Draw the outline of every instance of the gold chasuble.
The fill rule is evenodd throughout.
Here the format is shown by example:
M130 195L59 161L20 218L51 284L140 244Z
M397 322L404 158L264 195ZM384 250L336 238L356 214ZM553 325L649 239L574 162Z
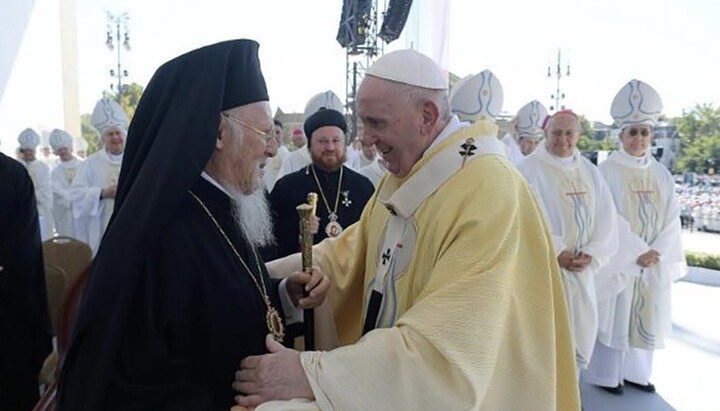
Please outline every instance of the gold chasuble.
M341 347L327 352L303 352L300 357L320 410L580 410L572 339L559 271L551 239L541 211L527 183L504 156L496 125L480 122L459 130L428 151L403 180L388 174L364 209L361 219L337 237L314 246L315 262L333 279L329 297ZM371 290L378 290L384 294L374 329L361 337ZM300 263L295 255L269 265L276 275Z

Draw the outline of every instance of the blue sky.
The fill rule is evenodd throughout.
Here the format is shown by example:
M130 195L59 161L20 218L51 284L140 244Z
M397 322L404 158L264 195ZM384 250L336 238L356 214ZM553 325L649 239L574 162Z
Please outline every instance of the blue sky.
M555 88L554 79L547 79L547 65L554 62L558 48L571 66L571 76L562 80L562 90L567 96L565 104L593 120L610 123L609 106L616 92L629 80L636 77L654 86L665 102L665 113L673 117L697 103L720 103L720 55L717 43L720 37L720 0L549 0L542 2L527 0L482 1L474 0L448 0L450 9L448 30L449 70L461 76L490 68L502 82L505 96L504 110L511 114L535 98L548 105ZM343 98L345 93L345 52L335 41L342 0L202 0L76 0L77 16L80 112L88 112L112 80L108 73L117 55L105 48L106 12L128 12L132 49L122 60L130 75L129 80L145 85L160 64L192 48L232 38L250 37L261 42L261 59L273 106L287 111L302 111L309 96L330 88ZM58 59L57 0L37 0L7 91L0 105L0 138L12 141L20 130L20 119L32 119L30 126L62 127L62 113L57 114L56 102L61 91ZM25 67L40 68L41 77ZM389 48L403 46L402 39ZM33 94L38 86L43 94Z

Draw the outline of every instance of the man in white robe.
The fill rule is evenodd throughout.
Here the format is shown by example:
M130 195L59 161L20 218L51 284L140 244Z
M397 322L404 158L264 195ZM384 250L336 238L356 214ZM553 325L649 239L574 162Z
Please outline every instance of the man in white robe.
M273 132L274 140L274 144L275 150L271 150L269 159L268 159L264 168L263 182L267 193L271 192L277 180L277 176L284 161L284 160L290 153L283 143L284 141L284 133L283 124L278 120L274 120Z
M360 169L358 173L364 176L369 179L376 189L379 185L382 179L387 173L388 171L386 166L384 160L378 158L368 165Z
M285 176L301 169L312 162L309 151L307 147L307 138L301 129L297 128L292 131L292 139L295 150L290 152L285 158L276 176L276 181Z
M93 126L99 131L104 147L91 155L79 165L76 176L70 188L73 212L76 223L76 237L90 246L94 254L97 250L113 211L115 198L125 144L127 119L124 110L114 101L103 99L96 104L92 118Z
M73 154L73 139L65 130L55 129L50 134L49 141L54 153L61 160L51 172L51 183L53 195L53 216L57 233L60 236L76 237L74 219L70 194L70 187L77 173L77 169L80 162Z
M497 138L497 126L486 120L467 125L451 114L447 94L447 77L430 58L410 49L385 54L370 68L358 92L358 111L364 125L364 139L377 147L390 172L367 205L360 220L334 239L326 240L314 247L315 263L334 278L329 297L341 348L299 353L268 341L269 355L245 358L232 386L240 392L237 401L243 406L255 406L266 400L314 399L317 403L300 405L307 410L576 410L580 409L571 336L559 271L543 214L522 176L507 162L503 145ZM301 265L298 254L267 264L272 274L282 276ZM299 404L269 404L263 404L258 410L291 409Z
M355 171L359 171L363 168L371 165L378 160L378 158L375 146L367 144L361 139L359 141L361 146L360 150L356 151L352 154L348 154L348 159L345 164L347 166Z
M617 246L617 216L610 192L596 167L581 155L576 146L581 128L577 115L568 110L556 113L548 119L546 127L546 140L517 167L527 180L544 210L551 229L557 259L561 268L565 294L573 329L577 365L579 369L586 368L591 356L597 333L597 314L596 277L601 269L615 253Z
M76 148L75 153L80 160L84 160L87 156L88 143L87 142L83 137L78 137L74 142L74 147Z
M655 392L655 386L649 381L652 369L653 350L664 347L664 339L671 330L670 299L672 282L686 273L686 267L681 238L680 210L674 191L674 181L668 170L653 157L649 150L652 139L652 130L662 110L662 100L653 88L639 80L632 80L622 88L613 101L611 113L621 130L620 138L622 149L613 153L599 167L612 193L623 227L620 231L621 251L606 268L617 280L609 287L620 291L599 302L600 326L597 343L589 368L583 373L583 379L616 394L622 394L625 383L647 392Z
M20 160L27 170L32 180L35 189L35 193L40 223L41 238L43 241L53 236L54 227L52 213L53 204L52 189L50 179L50 168L43 162L36 158L36 151L40 141L40 137L34 130L27 128L21 132L18 138Z

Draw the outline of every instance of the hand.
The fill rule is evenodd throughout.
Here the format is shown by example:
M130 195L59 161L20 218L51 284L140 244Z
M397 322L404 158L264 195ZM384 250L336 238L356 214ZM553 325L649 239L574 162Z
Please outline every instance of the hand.
M104 199L112 198L113 199L115 198L117 191L117 185L111 185L102 189L101 193L101 197Z
M575 257L574 262L575 268L577 268L577 271L581 271L585 270L592 260L592 256L589 255L583 252L579 252Z
M320 218L314 215L313 215L308 225L309 230L310 234L314 235L318 233L319 229L320 222Z
M558 263L560 267L569 271L578 271L574 267L575 254L568 251L564 250L557 256Z
M654 267L659 262L660 254L655 250L651 249L647 252L639 256L636 262L638 265L644 268Z
M300 361L300 352L286 348L274 340L271 334L266 339L266 345L270 354L246 357L240 364L240 370L236 372L232 388L241 394L235 396L236 403L243 407L255 407L265 402L275 400L287 400L298 398L314 399L314 395L306 377Z
M313 267L311 275L305 272L294 272L287 278L286 287L288 293L293 303L297 308L302 309L314 308L320 305L324 300L330 287L330 281L328 277L322 273L319 267ZM308 296L303 296L306 291Z

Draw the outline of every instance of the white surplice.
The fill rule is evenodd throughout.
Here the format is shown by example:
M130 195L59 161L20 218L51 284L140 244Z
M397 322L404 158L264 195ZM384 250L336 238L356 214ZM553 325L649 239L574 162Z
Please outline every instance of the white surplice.
M575 253L582 252L591 256L593 260L583 272L572 272L561 268L564 289L574 335L578 368L585 368L590 360L597 335L597 298L595 282L599 271L615 253L617 248L617 216L610 192L596 167L586 159L576 150L570 158L558 158L548 152L544 144L540 144L536 150L519 164L518 168L530 185L543 209L551 229L556 255L564 251Z
M614 286L619 291L610 297L599 302L599 345L585 379L598 385L615 386L625 379L642 384L648 383L652 360L652 350L664 347L664 339L671 330L671 283L686 274L686 265L683 251L679 208L674 191L674 182L669 171L649 154L639 157L633 157L621 150L610 155L599 168L611 191L624 228L620 230L620 250L606 270L615 272L619 281ZM653 248L660 254L659 264L649 268L642 268L635 263L638 257Z
M103 149L90 156L78 166L77 173L70 188L70 194L73 204L73 213L75 220L76 238L88 244L95 254L99 246L100 241L109 222L114 206L114 199L100 199L100 194L103 188L117 184L122 160L122 154L118 156L111 156Z
M60 236L68 236L76 239L74 219L72 208L72 200L70 194L70 187L77 173L77 169L80 163L78 159L73 156L72 160L59 162L51 172L51 181L53 196L53 215L57 232Z
M312 162L309 151L308 146L304 146L289 153L285 158L276 177L276 181L285 176L301 169Z
M42 235L41 237L43 241L53 236L54 227L52 214L53 204L52 188L50 178L50 168L43 162L38 159L30 163L21 162L26 168L34 185L36 201L39 217L41 224L40 230Z

